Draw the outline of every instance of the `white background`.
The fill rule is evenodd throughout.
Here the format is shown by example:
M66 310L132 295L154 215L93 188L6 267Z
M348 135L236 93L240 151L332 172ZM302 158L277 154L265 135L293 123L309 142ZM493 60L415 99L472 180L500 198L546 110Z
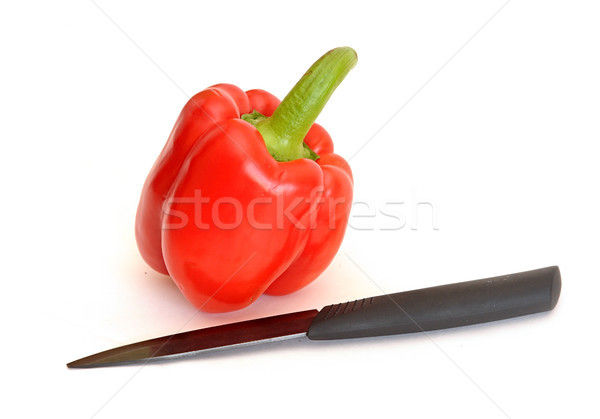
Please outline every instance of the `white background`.
M599 9L594 1L337 2L307 1L286 5L275 2L124 2L101 0L5 3L0 8L1 245L2 275L2 413L3 417L110 418L123 417L319 417L329 415L475 418L590 417L597 415L597 311L600 214L598 153L600 104ZM216 82L230 82L245 89L264 88L282 98L309 65L328 49L346 44L358 50L359 63L336 92L318 121L332 133L338 153L350 160L355 176L355 200L366 203L355 207L345 242L330 268L309 287L287 297L262 297L247 309L221 315L198 313L180 294L169 278L153 273L139 257L133 236L134 216L141 187L182 106L191 95ZM362 297L527 270L557 264L563 275L563 296L554 312L485 325L418 335L322 343L300 340L211 354L204 357L154 365L68 371L66 362L112 347L175 332L327 305ZM396 202L396 221L377 212L389 202Z

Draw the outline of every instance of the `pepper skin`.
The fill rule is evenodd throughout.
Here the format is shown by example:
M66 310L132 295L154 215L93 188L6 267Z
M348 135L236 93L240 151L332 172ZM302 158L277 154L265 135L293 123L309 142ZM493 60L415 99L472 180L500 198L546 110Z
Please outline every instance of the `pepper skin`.
M262 294L283 295L298 290L317 278L330 263L342 242L352 202L353 181L350 167L343 158L333 153L333 143L328 133L314 120L333 91L356 62L356 54L349 48L338 48L324 55L305 75L281 104L277 98L263 90L244 91L230 84L217 84L195 95L185 105L164 148L144 184L136 217L136 238L142 258L156 271L170 275L186 298L201 311L222 312L240 309L252 303ZM329 85L314 82L324 78L336 79Z

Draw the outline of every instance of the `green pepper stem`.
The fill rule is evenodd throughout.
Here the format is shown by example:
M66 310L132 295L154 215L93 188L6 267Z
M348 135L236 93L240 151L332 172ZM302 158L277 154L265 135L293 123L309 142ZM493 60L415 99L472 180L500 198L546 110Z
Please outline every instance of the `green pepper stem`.
M334 91L357 62L357 54L351 47L340 47L329 51L313 64L292 89L276 109L271 117L256 121L256 128L261 134L271 155L278 161L289 161L301 158L318 158L314 152L304 144L304 138Z

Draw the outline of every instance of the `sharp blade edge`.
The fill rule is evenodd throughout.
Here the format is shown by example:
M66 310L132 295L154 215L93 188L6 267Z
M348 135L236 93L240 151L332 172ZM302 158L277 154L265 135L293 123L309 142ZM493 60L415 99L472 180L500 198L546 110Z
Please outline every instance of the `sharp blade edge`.
M66 365L70 368L86 368L137 363L150 360L193 356L206 351L251 345L305 336L308 329L314 318L318 314L318 310L308 310L304 311L257 319L196 330L148 340L104 351L72 362Z

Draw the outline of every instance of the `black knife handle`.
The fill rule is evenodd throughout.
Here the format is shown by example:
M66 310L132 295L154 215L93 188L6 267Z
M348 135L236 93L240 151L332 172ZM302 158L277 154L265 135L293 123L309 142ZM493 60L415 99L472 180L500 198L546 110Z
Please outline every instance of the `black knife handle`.
M315 318L306 334L313 340L323 340L378 336L428 331L488 322L552 310L558 302L561 288L561 276L558 266L553 266L535 270L495 277L373 297L324 307Z

